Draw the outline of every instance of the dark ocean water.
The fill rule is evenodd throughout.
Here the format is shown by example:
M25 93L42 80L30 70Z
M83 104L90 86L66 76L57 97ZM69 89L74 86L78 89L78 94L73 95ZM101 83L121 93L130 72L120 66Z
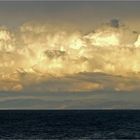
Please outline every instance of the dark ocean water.
M133 139L140 139L140 111L132 110L96 110L92 111L86 110L60 110L56 111L56 110L43 111L24 110L10 111L6 110L8 111L0 111L0 139L63 139L67 140L70 139L74 140L81 139Z

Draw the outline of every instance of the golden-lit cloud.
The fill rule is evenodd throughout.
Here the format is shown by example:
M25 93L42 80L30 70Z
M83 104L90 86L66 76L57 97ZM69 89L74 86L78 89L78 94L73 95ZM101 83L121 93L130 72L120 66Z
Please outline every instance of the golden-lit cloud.
M15 31L11 31L5 27L0 27L0 91L18 91L29 85L40 83L43 81L47 81L51 77L57 77L62 78L68 75L72 75L83 72L92 73L99 72L115 76L120 75L126 77L131 77L135 75L139 78L140 66L140 35L136 32L132 31L125 26L117 24L117 21L114 21L110 24L106 24L97 29L93 32L87 33L86 34L79 31L75 31L68 29L60 27L56 27L52 25L48 24L26 23L19 28ZM98 83L92 83L84 82L82 83L78 83L75 88L73 84L72 88L76 91L82 90L101 89L104 87ZM120 84L116 90L127 89L126 85ZM131 86L130 90L134 88Z

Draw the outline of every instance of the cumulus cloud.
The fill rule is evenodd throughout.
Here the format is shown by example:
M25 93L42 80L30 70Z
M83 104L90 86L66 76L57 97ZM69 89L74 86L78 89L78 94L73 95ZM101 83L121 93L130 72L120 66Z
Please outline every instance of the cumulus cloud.
M128 26L121 25L117 19L112 19L109 24L105 24L98 28L93 32L86 34L79 31L71 30L66 28L58 27L49 24L29 23L23 24L20 28L15 31L11 31L5 27L0 27L0 91L19 91L24 89L28 86L34 85L40 83L45 82L52 78L63 78L68 75L74 75L78 73L84 72L89 73L94 73L98 72L114 76L120 75L124 77L134 77L136 74L139 78L140 66L140 35L127 27ZM102 89L104 85L97 83L80 82L75 85L73 85L70 87L76 91L81 90ZM115 90L126 89L126 84L121 83L117 89ZM133 87L129 88L133 90Z

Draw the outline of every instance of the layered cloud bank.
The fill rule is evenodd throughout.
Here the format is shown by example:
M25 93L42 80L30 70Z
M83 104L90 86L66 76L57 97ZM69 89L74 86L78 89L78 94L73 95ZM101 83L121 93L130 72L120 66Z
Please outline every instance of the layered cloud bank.
M5 27L0 27L0 91L20 91L29 86L40 83L45 82L53 78L63 78L69 75L75 75L79 73L103 73L109 75L116 76L120 76L132 78L136 76L139 80L140 64L140 36L137 32L130 29L123 25L119 25L118 20L111 20L111 22L103 25L100 27L89 33L83 33L79 31L71 30L67 28L57 27L53 25L48 24L34 23L26 23L16 30L12 31ZM75 86L79 86L79 90L84 87L84 90L95 89L101 89L105 86L98 84L101 82L95 83L85 82ZM73 86L70 88L73 89Z

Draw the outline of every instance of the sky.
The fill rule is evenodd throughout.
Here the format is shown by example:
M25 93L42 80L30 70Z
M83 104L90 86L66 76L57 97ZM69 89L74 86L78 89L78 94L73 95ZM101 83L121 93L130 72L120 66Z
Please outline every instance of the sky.
M1 0L0 9L0 17L1 19L0 24L8 25L8 26L12 27L16 27L24 23L32 20L37 21L47 21L65 24L71 24L74 26L88 29L89 28L91 29L100 24L109 20L113 18L117 18L121 20L123 22L128 24L128 26L133 26L133 28L139 30L139 18L138 18L140 10L139 8L140 4L139 1L122 1L124 2L116 1L85 1L51 1L42 2L38 1L29 1L31 2L25 1L10 1L12 2L7 1L3 2Z
M4 1L0 1L0 109L140 109L140 102L139 98L140 86L139 88L140 80L140 24L139 14L140 12L140 1L65 1Z

